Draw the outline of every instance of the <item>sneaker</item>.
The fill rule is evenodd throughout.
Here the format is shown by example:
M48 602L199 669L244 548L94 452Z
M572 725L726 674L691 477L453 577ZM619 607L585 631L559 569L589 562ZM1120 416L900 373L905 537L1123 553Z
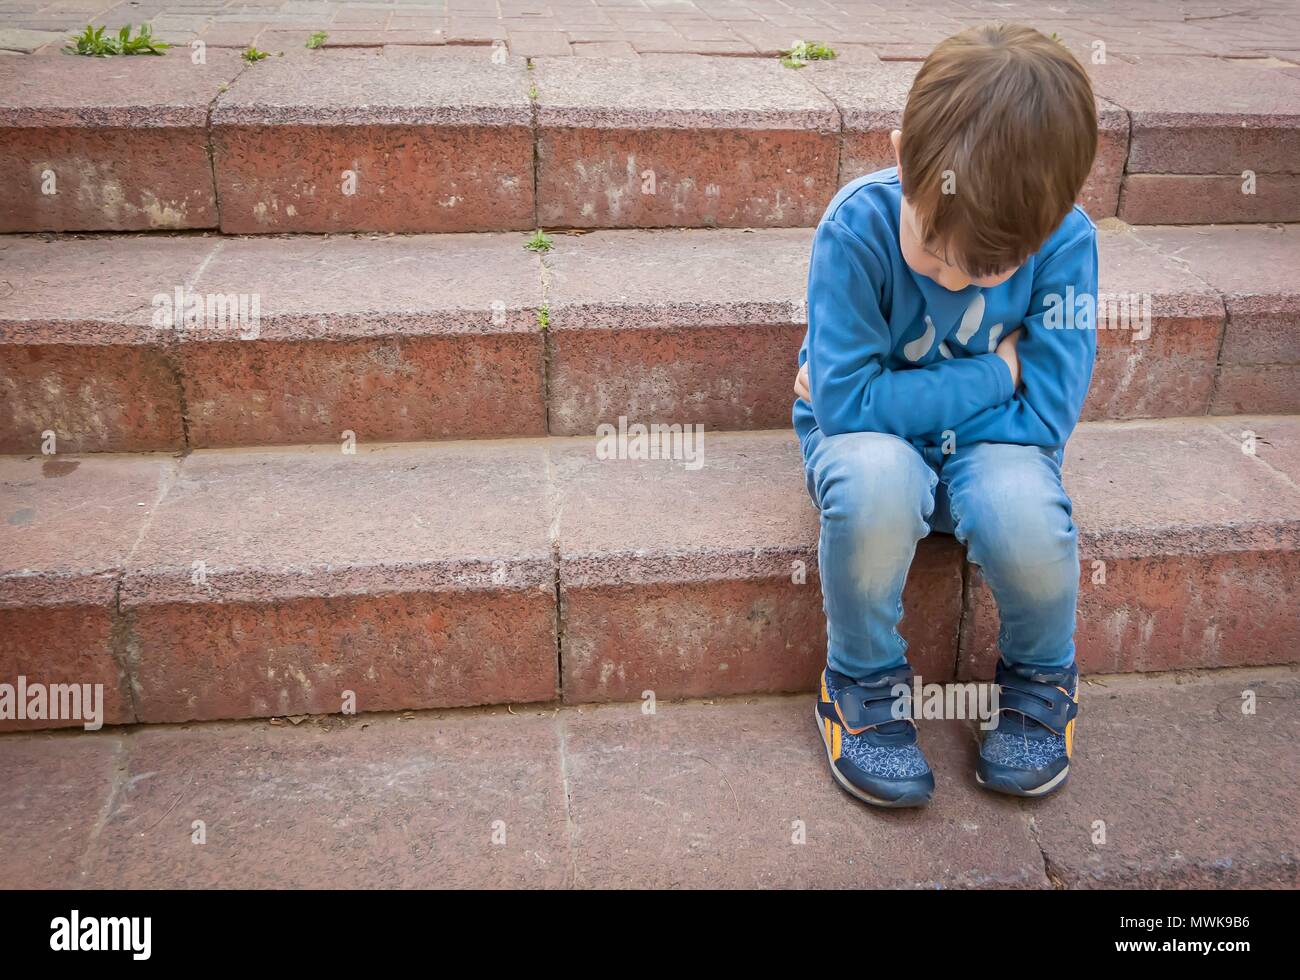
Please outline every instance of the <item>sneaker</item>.
M998 726L985 733L980 749L976 775L979 784L992 790L1017 796L1038 797L1054 792L1067 781L1072 753L1074 724L1078 709L1078 673L1076 665L1051 672L1029 666L1011 667L1000 660L995 678L1000 690Z
M902 667L855 682L852 678L826 668L823 673L815 717L823 738L833 778L846 792L867 803L883 807L914 807L928 803L934 791L934 776L917 743L917 729L910 717L900 719L895 716L893 687L899 683L911 685L911 668Z

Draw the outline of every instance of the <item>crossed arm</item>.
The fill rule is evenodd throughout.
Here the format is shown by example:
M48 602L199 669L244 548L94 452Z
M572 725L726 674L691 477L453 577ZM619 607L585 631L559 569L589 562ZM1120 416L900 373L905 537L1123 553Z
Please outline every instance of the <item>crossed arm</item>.
M855 431L878 431L939 444L946 430L954 432L958 442L1009 442L1055 448L1063 445L1078 420L1089 383L1096 342L1095 322L1070 316L1065 328L1049 317L1065 296L1094 296L1096 292L1096 246L1090 230L1056 251L1036 271L1029 311L1021 326L1002 340L994 353L939 361L921 368L890 370L884 367L892 342L876 293L884 271L871 248L837 222L831 220L818 229L809 284L808 357L796 376L795 393L810 404L819 426L829 435Z
M1020 363L1017 348L1018 342L1023 333L1023 329L1018 328L1002 339L998 344L995 351L996 355L1004 360L1011 375L1013 388L1019 387ZM807 361L798 369L794 389L795 395L812 405L812 399L809 384L809 371Z
M828 435L859 431L875 431L911 438L946 429L1012 397L1016 383L1009 364L998 352L941 361L918 368L891 370L885 367L894 342L880 304L881 285L887 278L882 256L837 219L822 222L814 240L808 290L807 387L814 396L810 401L818 426Z

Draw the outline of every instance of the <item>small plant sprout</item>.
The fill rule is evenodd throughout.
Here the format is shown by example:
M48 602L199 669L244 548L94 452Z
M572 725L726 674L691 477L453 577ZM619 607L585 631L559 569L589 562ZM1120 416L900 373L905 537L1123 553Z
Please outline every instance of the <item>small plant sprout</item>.
M538 229L528 240L524 246L528 250L540 253L544 253L550 251L553 247L553 241L542 229Z
M109 56L117 53L115 40L112 36L105 37L105 27L94 27L87 25L82 33L69 38L69 44L65 46L64 51L84 56L101 57Z
M104 27L93 27L88 24L82 32L69 38L69 44L62 50L77 55L97 57L141 55L161 55L173 45L152 36L149 24L142 24L136 36L131 37L131 25L123 26L115 35L106 33Z
M309 49L316 49L322 47L328 36L327 32L322 31L318 31L311 34L305 43L305 47Z
M537 321L540 329L544 331L548 329L550 322L550 315L549 304L544 304L537 310Z
M161 55L166 50L173 46L169 43L153 37L151 27L146 24L142 24L136 37L130 37L130 26L123 27L119 33L119 46L123 55Z
M787 67L796 69L804 67L809 61L833 60L836 56L835 52L827 45L820 42L803 40L794 42L789 50L782 52L781 63Z
M241 57L247 62L251 64L258 62L269 57L269 53L258 49L254 46L250 45L247 49L243 51Z

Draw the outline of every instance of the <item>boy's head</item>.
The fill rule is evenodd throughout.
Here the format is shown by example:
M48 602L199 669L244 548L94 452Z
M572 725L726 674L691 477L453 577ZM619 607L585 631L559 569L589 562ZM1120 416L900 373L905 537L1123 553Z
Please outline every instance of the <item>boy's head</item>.
M1031 28L1014 25L990 25L968 29L941 42L923 64L910 90L900 131L892 133L904 195L900 235L904 257L914 270L955 291L972 284L991 287L1006 279L1038 249L1069 212L1091 168L1097 146L1097 117L1092 89L1085 71L1065 47Z

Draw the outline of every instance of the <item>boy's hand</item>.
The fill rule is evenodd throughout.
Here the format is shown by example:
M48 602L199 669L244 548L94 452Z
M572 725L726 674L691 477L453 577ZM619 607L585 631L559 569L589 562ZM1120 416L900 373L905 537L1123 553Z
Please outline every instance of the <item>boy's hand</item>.
M811 394L809 388L809 377L807 364L806 363L799 368L794 386L794 391L797 397L805 401L811 405Z
M1010 371L1013 384L1013 390L1019 386L1020 378L1020 364L1016 346L1024 328L1018 328L1002 339L996 347L995 353L1004 360Z

